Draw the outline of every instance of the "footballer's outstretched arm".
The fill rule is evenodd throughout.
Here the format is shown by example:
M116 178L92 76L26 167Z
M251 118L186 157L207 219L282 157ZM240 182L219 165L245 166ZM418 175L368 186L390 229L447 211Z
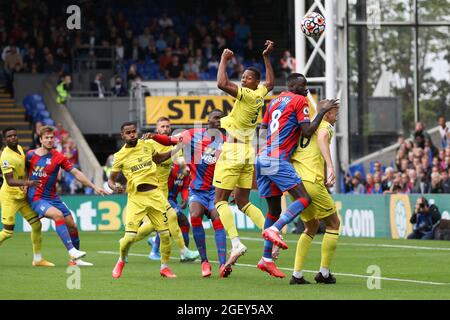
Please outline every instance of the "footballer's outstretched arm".
M274 88L274 84L275 78L273 68L270 61L270 54L272 51L274 46L274 42L270 40L266 40L265 45L267 46L262 55L263 55L263 59L265 64L266 72L266 80L264 84L268 91L269 93Z
M302 137L307 138L311 138L314 133L317 129L321 122L325 114L333 109L338 107L339 103L338 99L334 99L330 100L326 99L324 100L323 100L318 103L318 107L320 110L317 114L313 121L309 123L300 123L301 129L302 134L301 132Z
M230 49L225 49L222 54L218 69L217 78L217 84L218 88L234 97L237 97L238 91L238 86L234 83L232 82L228 79L227 70L226 71L228 61L231 60L234 55L233 51L229 50Z
M318 133L317 142L325 162L325 170L326 178L325 185L328 187L332 187L335 183L335 174L330 149L330 138L327 130L320 129Z
M157 142L162 145L166 146L170 146L177 145L180 141L181 143L181 138L178 136L169 136L157 134L149 133L145 133L142 137L141 139L146 140L151 139Z
M154 155L153 156L153 161L157 164L159 164L171 158L172 154L174 154L174 155L179 152L182 146L181 142L180 144L178 144L176 148L175 148L170 151L163 153L158 153Z
M75 168L73 168L70 172L75 178L77 180L85 186L88 187L92 188L95 192L96 194L103 195L108 195L109 193L102 188L100 187L98 187L94 184L79 170Z

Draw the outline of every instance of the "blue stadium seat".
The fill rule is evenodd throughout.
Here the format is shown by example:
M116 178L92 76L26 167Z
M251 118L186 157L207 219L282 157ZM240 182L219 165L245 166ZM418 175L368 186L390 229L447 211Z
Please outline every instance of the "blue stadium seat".
M31 116L32 104L32 95L28 95L23 99L22 103L24 108L25 108L26 112L25 111L26 115L27 118Z
M146 70L145 71L141 73L141 74L143 78L142 80L146 81L151 80L151 72Z
M217 73L218 69L214 67L210 67L208 71L208 72L210 79L215 79L217 77Z
M31 99L33 100L31 101L42 102L43 100L43 99L41 95L37 94L32 94Z
M144 65L142 64L137 64L136 67L137 72L141 74L144 73Z
M147 56L144 62L144 68L146 67L150 67L154 64L154 60L148 57Z
M27 95L23 100L22 102L24 106L26 104L31 104L32 96L33 95Z
M349 170L352 177L353 177L356 172L359 171L362 175L363 179L366 176L364 166L361 164L356 164L349 166Z
M38 115L39 115L41 111L46 111L46 107L44 103L41 103L39 102L32 108L31 113L31 117L33 122L37 121Z
M44 125L54 126L55 124L54 120L50 118L45 118L41 121L43 124Z
M49 118L50 118L50 114L49 111L45 110L40 110L37 114L36 119L35 117L34 121L38 121L42 122L44 119Z
M201 80L211 80L211 77L209 72L200 72L200 76L199 74Z
M341 177L339 182L340 186L339 184L340 189L340 193L344 193L345 187L345 172L341 171Z
M40 104L44 104L43 97L37 94L32 94L34 95L31 95L30 105L31 105L30 111L31 111L36 108L37 105Z

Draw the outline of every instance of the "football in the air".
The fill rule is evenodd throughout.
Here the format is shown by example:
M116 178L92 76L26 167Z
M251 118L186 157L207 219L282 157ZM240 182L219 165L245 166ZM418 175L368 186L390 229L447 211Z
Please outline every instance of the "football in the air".
M324 17L320 14L316 12L312 12L310 13L309 13L302 19L301 24L301 29L303 33L307 36L315 38L318 38L322 34L325 29L325 21Z

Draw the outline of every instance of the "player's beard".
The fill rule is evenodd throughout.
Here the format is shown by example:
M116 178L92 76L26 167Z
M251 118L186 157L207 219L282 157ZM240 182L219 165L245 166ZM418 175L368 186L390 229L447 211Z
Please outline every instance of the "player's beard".
M299 94L305 97L307 97L309 92L309 89L303 89L305 90L301 90Z
M18 147L18 141L14 141L16 142L12 142L8 144L8 146L11 150L12 149L16 150Z
M135 139L131 139L126 142L126 144L130 147L135 147L137 144L138 140L137 138Z

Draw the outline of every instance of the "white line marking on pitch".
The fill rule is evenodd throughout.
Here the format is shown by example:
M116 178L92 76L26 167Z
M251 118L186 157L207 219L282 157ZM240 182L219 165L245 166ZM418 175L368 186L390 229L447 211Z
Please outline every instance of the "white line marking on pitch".
M356 243L352 243L338 242L338 246L342 246L371 247L392 248L413 249L421 250L442 251L450 251L450 248L425 247L423 246L401 245L380 244ZM261 241L261 242L265 239L260 238L248 237L238 237L243 240L256 241ZM284 242L293 243L297 243L297 240L287 240ZM318 241L314 241L311 243L316 244L320 244L322 243ZM206 237L211 238L215 238L212 236L207 235Z
M439 285L450 285L450 283L444 283L425 281L394 278L380 277L375 277L364 275L353 274L343 273L339 273L333 272L334 275L346 276L350 277L363 278L370 278L390 281L405 282L420 284ZM118 252L106 251L97 251L97 253L101 254L118 255ZM238 266L256 268L257 265L236 263L235 265ZM148 254L129 253L128 256L148 257ZM293 269L287 268L279 267L279 269L287 271L293 271ZM317 271L307 270L303 270L304 272L311 273L317 273ZM210 263L214 263L218 264L220 262L212 260L209 260ZM179 258L174 257L170 257L170 259L179 260Z
M366 247L370 247L391 248L414 249L420 250L439 251L450 251L450 248L429 247L425 246L401 245L381 244L359 243L352 243L338 242L338 246L345 246ZM248 237L239 237L240 239L252 241L258 241L262 242L264 238ZM109 234L118 233L115 231L102 231L102 233L111 233ZM291 243L297 243L297 240L287 240L284 242ZM318 241L313 241L312 243L318 245L322 243ZM214 238L214 236L206 235L207 238Z

